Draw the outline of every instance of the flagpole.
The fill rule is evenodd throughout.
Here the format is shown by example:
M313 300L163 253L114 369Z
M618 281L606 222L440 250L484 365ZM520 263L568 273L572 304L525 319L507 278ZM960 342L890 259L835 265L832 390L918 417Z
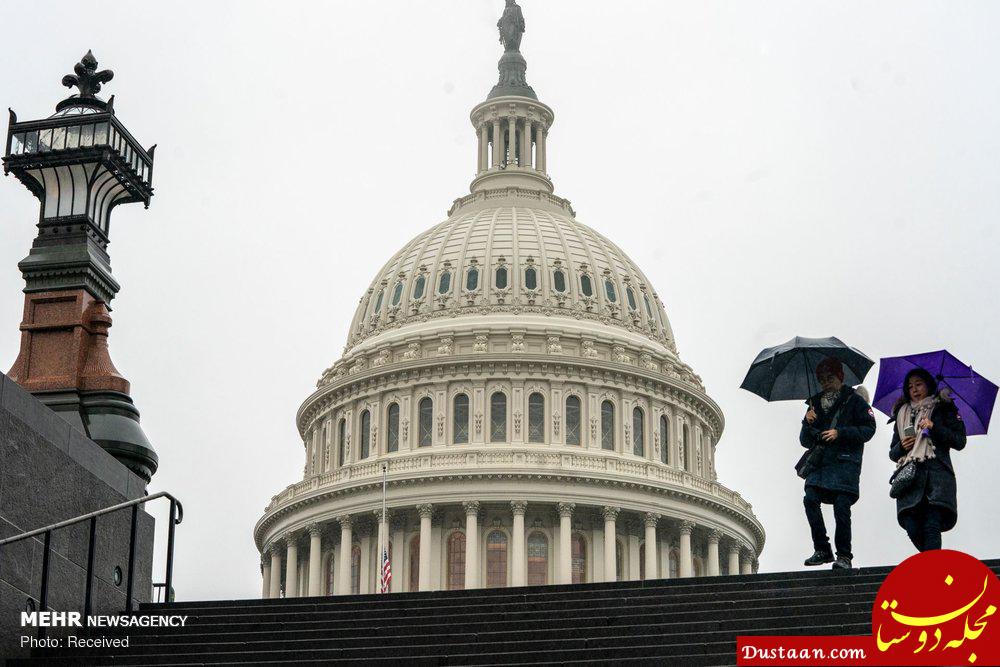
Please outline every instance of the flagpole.
M383 461L382 468L383 475L382 496L382 509L380 531L381 535L380 540L380 555L379 562L380 564L379 577L381 583L383 569L385 565L385 560L387 557L387 551L388 539L387 530L388 526L386 512L387 474L387 463Z

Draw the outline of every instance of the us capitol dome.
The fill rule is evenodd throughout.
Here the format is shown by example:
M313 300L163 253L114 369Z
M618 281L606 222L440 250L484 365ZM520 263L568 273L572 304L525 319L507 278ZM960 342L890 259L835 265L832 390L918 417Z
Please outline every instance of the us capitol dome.
M510 0L499 25L505 52L499 63L500 81L470 115L478 141L478 169L468 195L454 201L446 219L410 241L384 264L362 295L350 328L344 353L323 375L296 415L306 457L303 478L275 495L253 531L262 555L263 597L376 593L381 583L379 537L387 534L394 592L535 585L755 572L765 535L747 500L717 481L715 457L725 418L692 369L680 360L664 306L643 271L611 240L578 221L569 201L556 195L547 168L548 134L555 116L527 83L520 45L523 23L520 8ZM387 512L382 514L383 464L386 468Z

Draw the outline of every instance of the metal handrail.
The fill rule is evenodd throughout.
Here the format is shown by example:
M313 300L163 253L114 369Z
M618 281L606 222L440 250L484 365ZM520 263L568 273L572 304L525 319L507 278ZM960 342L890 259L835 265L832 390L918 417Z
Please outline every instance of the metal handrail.
M183 520L183 506L174 496L167 492L160 492L128 501L4 539L0 539L0 547L39 535L44 535L41 590L39 597L40 611L46 611L48 599L49 558L51 535L54 530L84 522L89 520L90 524L87 564L87 575L84 610L84 614L89 616L92 610L93 577L96 535L96 523L98 517L131 507L131 522L129 544L128 576L126 590L126 611L132 611L137 524L139 505L164 497L170 500L165 580L165 601L169 602L169 596L172 589L173 559L175 528ZM39 625L38 634L40 638L46 635L45 625Z

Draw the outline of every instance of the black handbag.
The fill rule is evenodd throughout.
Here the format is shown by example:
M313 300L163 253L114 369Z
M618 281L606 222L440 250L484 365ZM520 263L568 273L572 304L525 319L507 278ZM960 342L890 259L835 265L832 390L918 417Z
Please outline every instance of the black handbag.
M820 443L815 445L804 453L796 464L795 469L797 474L800 478L805 479L816 470L820 467L826 447L824 444Z
M917 462L911 460L895 471L891 476L889 481L890 485L890 490L889 494L891 498L897 499L904 495L915 483L917 476Z

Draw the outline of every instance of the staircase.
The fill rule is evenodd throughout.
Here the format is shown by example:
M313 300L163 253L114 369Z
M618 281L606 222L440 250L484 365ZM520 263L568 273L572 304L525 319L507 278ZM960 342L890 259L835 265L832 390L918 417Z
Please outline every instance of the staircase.
M875 567L843 572L830 570L700 578L481 590L336 597L144 604L138 615L188 614L187 627L103 630L101 636L130 636L129 649L36 649L32 658L10 664L115 664L143 665L340 663L371 665L537 664L575 662L652 662L675 665L735 665L736 635L870 635L871 611L878 588L891 568ZM1000 574L1000 559L984 562Z

